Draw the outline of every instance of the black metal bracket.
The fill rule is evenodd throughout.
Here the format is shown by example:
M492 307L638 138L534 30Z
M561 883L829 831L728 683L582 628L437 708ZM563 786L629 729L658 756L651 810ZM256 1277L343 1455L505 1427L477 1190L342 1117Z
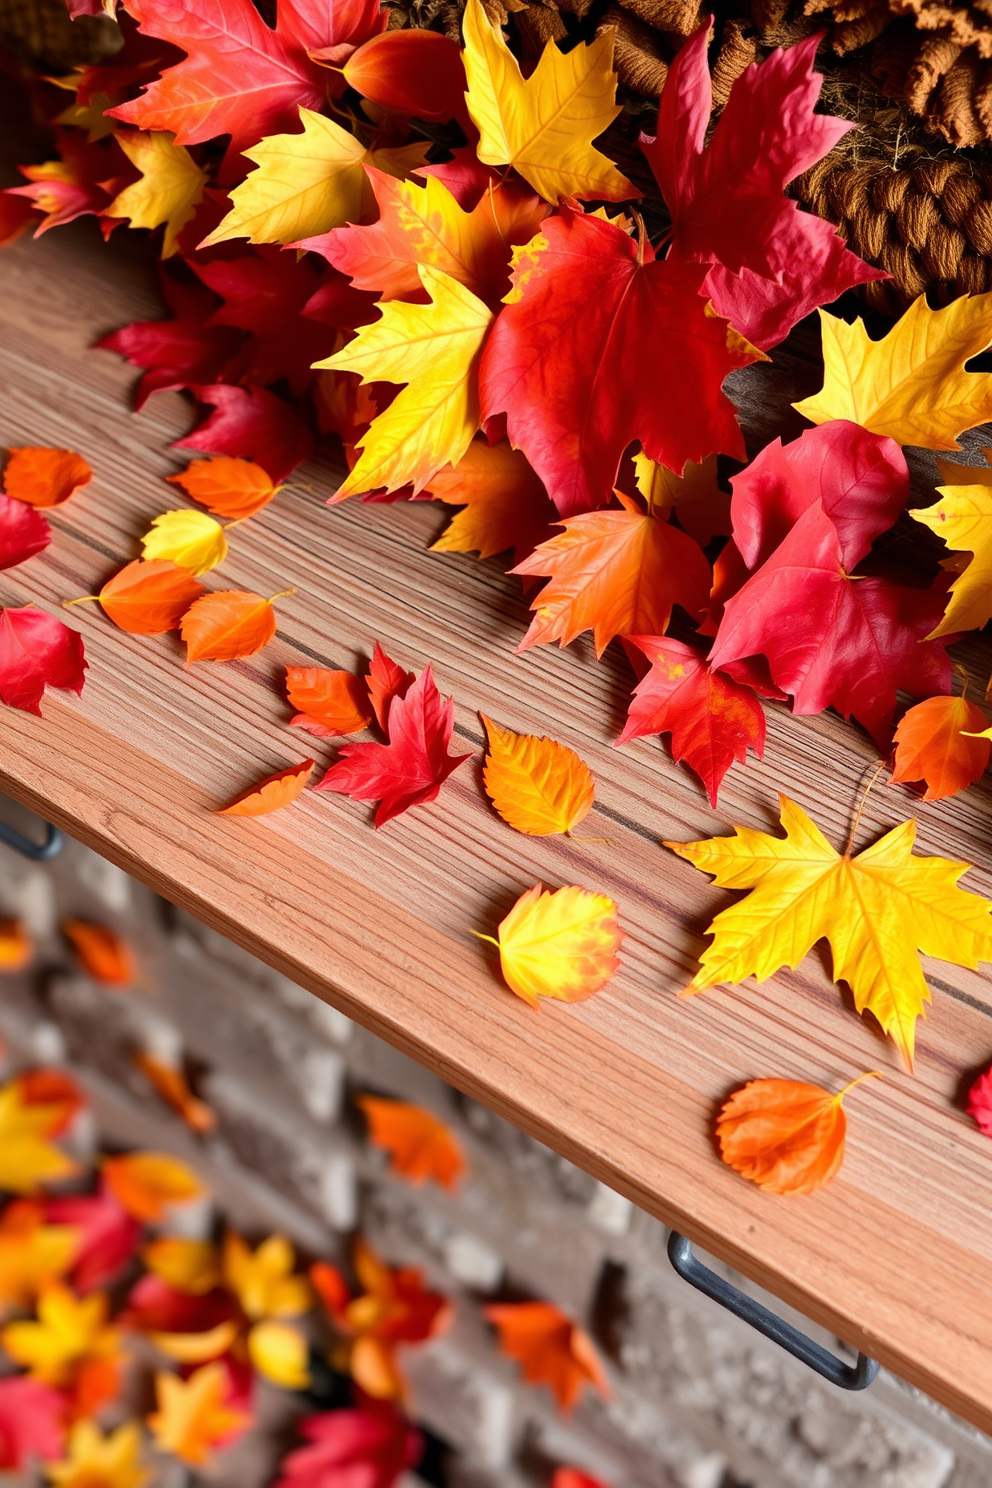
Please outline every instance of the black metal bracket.
M0 841L28 859L39 862L51 860L61 852L65 843L64 835L60 830L48 823L45 824L46 834L44 841L40 844L33 842L15 829L0 822Z
M668 1257L680 1277L777 1344L837 1387L849 1390L862 1390L871 1385L879 1372L878 1362L860 1353L852 1366L836 1356L704 1265L693 1254L689 1239L673 1231L668 1240Z

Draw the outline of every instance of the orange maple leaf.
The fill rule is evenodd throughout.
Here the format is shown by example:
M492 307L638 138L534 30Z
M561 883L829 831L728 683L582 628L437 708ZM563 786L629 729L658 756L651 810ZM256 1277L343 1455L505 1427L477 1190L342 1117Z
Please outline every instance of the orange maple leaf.
M271 601L249 591L222 591L203 595L184 615L181 626L182 639L187 644L187 663L202 660L232 660L251 656L263 649L275 636L276 620Z
M94 980L106 985L124 986L134 982L136 975L136 962L133 950L126 940L109 927L75 919L67 919L61 922L61 930L69 941L84 971Z
M880 1074L876 1071L859 1076L835 1095L817 1085L774 1079L752 1081L733 1094L720 1110L716 1130L723 1161L767 1192L785 1195L807 1194L826 1185L834 1178L843 1161L846 1132L846 1117L842 1103L847 1092L861 1081Z
M447 1125L431 1112L413 1103L362 1094L356 1101L369 1122L369 1142L389 1153L391 1171L415 1184L420 1184L432 1178L450 1192L456 1189L466 1167L462 1146Z
M898 783L922 781L926 784L925 801L939 800L955 794L981 777L989 763L992 739L982 736L989 727L987 716L963 694L957 697L941 696L927 699L910 708L900 721L894 736L896 751L891 782Z
M299 710L291 721L291 726L303 728L317 737L337 737L359 732L369 725L372 715L367 686L363 679L345 670L316 667L286 667L287 698L291 706Z
M252 1419L249 1413L230 1404L231 1384L229 1372L221 1362L213 1362L195 1370L184 1380L171 1373L161 1372L156 1375L157 1410L146 1419L156 1446L191 1465L200 1465L208 1461L213 1449L229 1441L251 1424Z
M289 804L298 798L304 789L316 762L312 758L269 775L249 789L228 806L215 813L242 816L258 816L267 814Z
M204 1186L196 1175L185 1163L166 1154L151 1152L132 1152L119 1157L105 1158L102 1167L104 1179L121 1206L134 1218L146 1223L156 1223L166 1219L169 1205L184 1203L205 1193Z
M91 481L93 472L85 459L77 453L69 450L37 447L10 448L9 459L3 473L3 484L6 494L31 506L45 508L61 504Z
M500 1351L519 1362L525 1381L532 1384L546 1384L555 1396L562 1410L570 1410L576 1403L584 1387L589 1384L605 1397L610 1393L602 1364L589 1336L552 1303L533 1301L513 1304L497 1304L484 1307L483 1314L498 1330Z
M71 1226L45 1224L43 1206L28 1199L19 1199L8 1204L0 1220L0 1313L8 1307L29 1308L45 1284L64 1276L75 1260L79 1245L79 1230Z
M110 619L121 629L134 634L161 634L178 628L184 615L194 602L205 593L205 587L186 569L166 560L134 560L107 582L98 594L67 601L65 607L96 600Z
M266 506L281 489L261 466L247 459L227 455L192 461L185 469L167 478L169 482L179 485L188 495L215 515L240 520L254 515Z
M480 439L474 440L456 467L447 466L435 475L425 488L435 500L463 507L432 547L432 552L478 552L483 560L513 547L517 563L531 554L537 545L551 536L552 525L558 521L557 512L538 477L522 453L505 441L494 446Z

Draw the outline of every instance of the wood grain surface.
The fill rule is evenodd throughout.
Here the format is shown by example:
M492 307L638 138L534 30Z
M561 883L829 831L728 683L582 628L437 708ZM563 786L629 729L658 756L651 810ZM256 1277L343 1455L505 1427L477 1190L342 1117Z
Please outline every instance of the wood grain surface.
M631 681L621 655L596 664L586 644L512 654L527 622L519 587L494 564L425 551L446 520L433 504L324 506L341 473L319 462L298 473L267 510L231 533L231 555L209 586L297 592L277 602L278 640L250 661L186 667L177 637L128 637L92 605L60 612L62 600L91 593L133 556L151 517L183 500L162 478L183 463L167 446L192 425L188 401L160 393L139 416L128 411L132 375L116 356L86 348L123 321L160 314L149 262L120 232L107 248L86 223L17 245L1 258L2 442L71 445L91 461L94 483L52 516L56 539L44 554L0 576L0 603L37 602L83 632L90 667L82 699L50 694L42 718L0 709L0 787L692 1238L985 1430L992 1429L992 1147L961 1110L969 1079L992 1058L992 989L987 976L927 963L934 1004L919 1033L916 1075L904 1073L893 1047L830 980L825 950L814 951L797 972L680 1001L675 994L691 978L711 915L731 898L660 844L724 832L735 822L774 830L779 788L795 798L842 847L860 787L876 760L868 740L831 714L802 720L773 705L765 760L732 769L713 814L696 780L651 739L614 751ZM281 681L286 663L356 667L377 640L408 669L433 662L441 691L455 695L457 740L475 751L435 802L374 831L371 807L309 792L294 807L259 821L210 814L260 776L316 752L323 765L334 749L290 730ZM838 1182L801 1200L766 1196L720 1164L711 1139L715 1109L745 1079L774 1076L838 1085L871 1067L884 1073L849 1097L849 1151ZM602 993L583 1005L530 1009L506 990L476 930L490 931L518 894L535 882L580 884L615 896L627 935L622 969ZM497 819L480 789L481 709L511 728L549 733L577 749L597 776L597 806L579 832L607 841L522 838ZM902 788L875 787L861 821L859 846L916 810L920 849L975 863L964 886L992 892L992 797L985 783L944 804L919 805ZM807 339L734 383L752 443L801 427L787 402L817 387L815 348ZM976 647L965 656L982 682L989 657Z

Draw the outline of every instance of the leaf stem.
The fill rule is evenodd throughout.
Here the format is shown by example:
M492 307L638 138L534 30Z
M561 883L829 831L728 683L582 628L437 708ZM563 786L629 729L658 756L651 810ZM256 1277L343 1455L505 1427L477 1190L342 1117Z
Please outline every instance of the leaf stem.
M883 1078L882 1072L875 1070L861 1074L844 1086L843 1089L834 1096L834 1101L838 1103L842 1102L847 1093L856 1086L866 1080L874 1077Z
M71 600L62 602L62 607L68 608L83 603L93 601L99 601L100 595L92 595L90 596L84 596Z
M862 791L843 856L845 858L849 858L854 844L854 840L869 793L876 782L880 773L885 767L886 762L883 760L878 762L871 777Z
M293 587L275 594L270 597L267 601L267 603L272 604L276 600L282 597L286 597L294 595L297 592L295 586Z
M498 940L491 936L474 930L469 931L479 939L500 948Z

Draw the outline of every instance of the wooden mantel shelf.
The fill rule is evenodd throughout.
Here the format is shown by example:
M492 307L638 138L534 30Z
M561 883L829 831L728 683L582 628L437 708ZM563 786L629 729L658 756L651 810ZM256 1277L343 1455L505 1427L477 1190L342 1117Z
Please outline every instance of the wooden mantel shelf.
M724 832L732 822L774 829L778 788L795 797L840 846L872 752L869 742L832 715L800 720L773 706L765 762L732 769L714 815L693 778L650 739L613 751L629 684L621 658L596 665L586 645L512 653L527 621L517 585L492 564L425 551L445 520L433 504L324 506L340 473L308 466L262 514L232 533L230 558L210 585L297 593L278 602L278 641L248 662L185 666L177 637L128 637L91 605L71 611L91 664L82 698L50 695L42 719L0 708L0 788L484 1102L980 1427L992 1431L992 1146L961 1111L968 1077L992 1058L992 985L987 977L929 964L934 1007L921 1029L915 1077L831 980L816 952L794 973L680 1002L675 994L691 977L711 914L729 898L660 844ZM177 395L157 395L139 416L128 412L132 375L116 356L86 348L121 322L159 314L150 262L120 232L106 249L86 223L11 248L2 259L2 442L74 446L93 464L93 485L52 516L56 539L43 555L0 575L0 603L35 602L57 614L63 599L91 593L133 556L150 519L179 501L162 477L179 467L167 445L190 426L190 406ZM377 640L408 669L432 661L442 690L455 696L458 740L476 752L431 805L374 831L368 806L309 792L291 809L255 822L210 814L258 777L313 753L326 762L332 750L291 730L280 684L285 663L356 667ZM729 1090L751 1077L782 1076L838 1085L871 1067L885 1073L850 1100L848 1154L840 1179L820 1195L793 1200L763 1195L719 1163L711 1142L714 1112ZM519 893L536 881L581 884L613 895L628 933L621 973L589 1003L531 1010L506 990L474 929L490 930ZM508 727L551 734L579 750L598 778L598 805L583 830L607 843L522 838L496 818L480 789L481 709ZM992 793L984 784L947 803L919 807L919 849L977 863L965 886L992 893ZM787 401L816 387L816 365L796 352L748 373L749 437L799 430ZM912 811L907 793L881 786L872 791L859 833L862 844Z

